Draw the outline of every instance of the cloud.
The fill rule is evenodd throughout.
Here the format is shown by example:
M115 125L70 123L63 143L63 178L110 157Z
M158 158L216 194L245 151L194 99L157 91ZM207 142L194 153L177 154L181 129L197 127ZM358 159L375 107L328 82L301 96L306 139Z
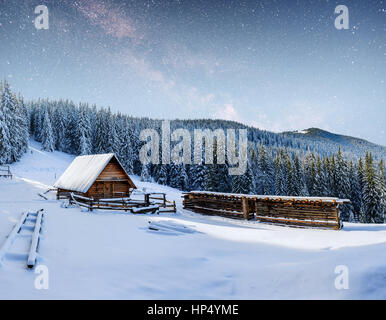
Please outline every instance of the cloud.
M254 127L265 130L276 132L291 131L305 129L312 127L316 127L331 131L330 120L333 116L335 120L340 117L336 114L334 115L326 111L332 109L309 103L295 103L290 105L283 111L272 114L268 114L258 111L257 113L256 119L244 122Z
M225 120L242 122L246 123L240 118L238 111L235 108L231 103L226 103L226 104L219 106L218 106L216 111L213 116L216 120L217 119Z

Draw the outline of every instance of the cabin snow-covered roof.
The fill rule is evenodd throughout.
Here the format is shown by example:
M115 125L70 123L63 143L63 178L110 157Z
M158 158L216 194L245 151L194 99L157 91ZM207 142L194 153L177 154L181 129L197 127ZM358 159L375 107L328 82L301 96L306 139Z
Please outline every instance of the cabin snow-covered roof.
M70 165L60 177L53 186L57 188L85 193L89 190L92 185L113 157L119 162L113 153L109 153L107 154L85 155L76 157Z

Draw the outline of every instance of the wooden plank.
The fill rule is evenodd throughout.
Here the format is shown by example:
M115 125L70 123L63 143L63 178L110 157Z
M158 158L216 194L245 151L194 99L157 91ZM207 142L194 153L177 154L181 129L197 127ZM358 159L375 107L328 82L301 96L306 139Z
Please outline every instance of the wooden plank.
M242 205L243 217L246 219L248 219L249 214L249 210L248 201L245 197L242 197Z
M20 219L11 231L3 245L0 249L0 267L2 264L2 260L5 254L8 250L10 246L11 246L13 242L15 237L20 230L22 225L23 225L28 215L28 212L24 212L26 213L23 213Z
M28 268L32 268L35 266L37 255L37 249L40 237L40 233L42 220L43 216L43 210L40 210L37 215L34 231L32 235L31 245L28 257L27 264Z

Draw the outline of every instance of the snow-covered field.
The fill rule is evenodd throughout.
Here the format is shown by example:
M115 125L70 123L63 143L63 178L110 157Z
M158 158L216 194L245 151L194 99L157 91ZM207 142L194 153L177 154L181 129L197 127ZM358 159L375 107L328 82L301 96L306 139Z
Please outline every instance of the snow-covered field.
M181 193L177 190L156 184L140 182L137 176L132 178L140 189L166 192L168 198L177 201L177 214L165 213L159 215L137 215L107 211L83 212L77 208L63 208L51 193L51 200L45 201L36 194L51 186L72 160L72 156L58 152L50 153L42 152L38 143L31 141L30 150L21 161L12 165L11 169L15 176L13 180L0 179L0 247L23 211L35 211L44 207L45 215L39 251L38 264L47 266L49 273L49 289L37 290L34 285L36 275L33 270L26 269L24 256L15 254L7 255L0 270L0 299L229 299L386 299L386 225L346 224L342 231L301 229L267 225L252 221L238 221L217 217L202 216L182 209ZM347 266L349 273L349 289L335 289L335 268L339 265ZM26 249L14 243L13 251L24 253ZM149 222L160 231L148 230Z

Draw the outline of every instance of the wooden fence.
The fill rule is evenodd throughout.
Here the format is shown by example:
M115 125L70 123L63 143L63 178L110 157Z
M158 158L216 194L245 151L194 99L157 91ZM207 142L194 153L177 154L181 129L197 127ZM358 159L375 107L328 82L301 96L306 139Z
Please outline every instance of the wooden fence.
M12 174L10 170L10 167L8 166L0 166L0 177L3 177L12 179Z
M93 211L94 209L109 210L117 210L128 211L134 213L145 213L149 212L153 213L157 212L176 212L176 208L175 201L168 201L165 194L157 193L144 193L144 200L127 198L96 199L82 196L74 193L69 193L69 200L70 204L75 204L81 207L87 208L89 211Z
M169 212L176 213L176 205L175 201L171 201L166 199L166 194L164 193L145 193L145 202L149 204L153 203L159 205L161 209L161 212Z
M232 194L209 192L202 192L194 191L184 195L183 205L185 209L204 214L215 215L248 220L256 218L256 220L273 224L277 224L293 226L325 228L330 229L341 229L343 225L340 219L339 210L339 206L350 201L346 199L330 198L304 197L290 197L247 195Z

